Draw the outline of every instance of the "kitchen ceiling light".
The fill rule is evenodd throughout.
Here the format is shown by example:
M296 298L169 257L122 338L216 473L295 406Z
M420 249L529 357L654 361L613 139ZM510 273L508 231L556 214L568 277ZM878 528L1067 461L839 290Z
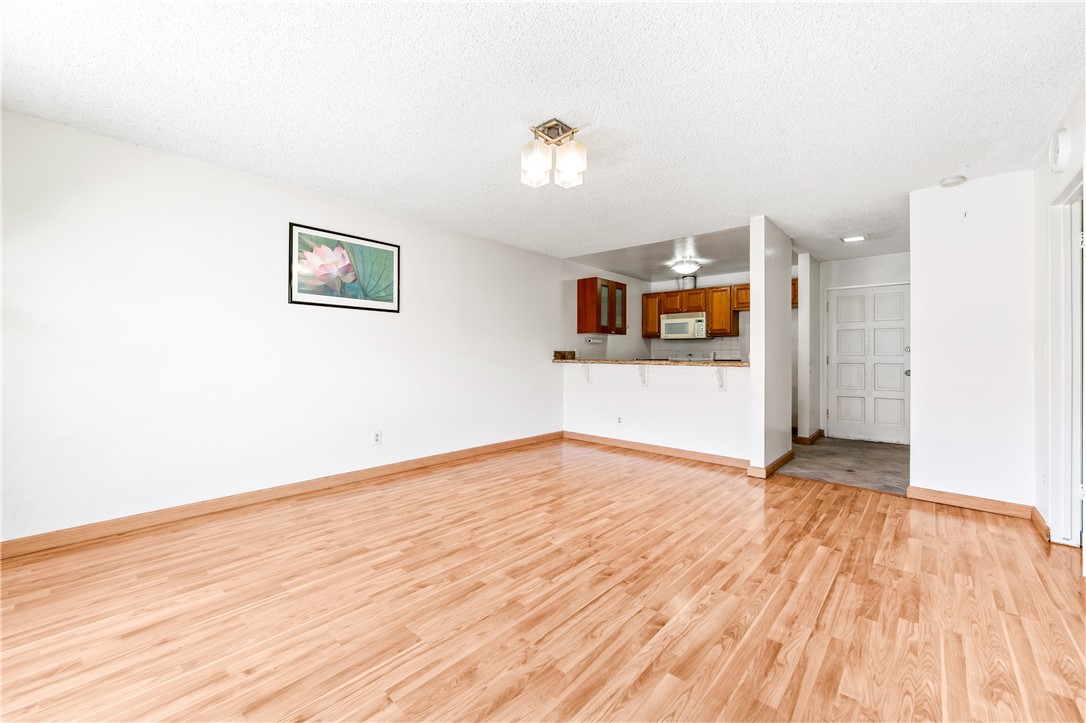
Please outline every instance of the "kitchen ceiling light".
M521 152L521 181L534 189L550 182L550 171L554 169L554 182L565 189L580 185L583 181L583 174L587 167L587 153L585 147L572 137L578 130L556 119L551 120L530 129L535 136L534 140L524 145Z
M699 270L701 266L699 263L691 259L684 259L673 263L670 267L671 270L679 274L685 275L692 274Z
M857 235L855 236L842 237L840 240L845 243L852 243L861 242L867 240L867 237L864 235Z

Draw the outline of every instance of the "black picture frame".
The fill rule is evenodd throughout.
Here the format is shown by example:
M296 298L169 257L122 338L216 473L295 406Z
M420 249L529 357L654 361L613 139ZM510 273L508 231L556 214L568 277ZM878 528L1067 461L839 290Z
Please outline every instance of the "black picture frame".
M288 303L296 304L400 313L400 245L298 223L290 222L288 232Z

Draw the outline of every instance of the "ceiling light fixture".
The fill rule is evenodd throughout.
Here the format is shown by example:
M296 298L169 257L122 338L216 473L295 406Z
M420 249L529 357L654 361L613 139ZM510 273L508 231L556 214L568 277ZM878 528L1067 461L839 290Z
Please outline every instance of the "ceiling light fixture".
M534 188L538 188L550 182L550 174L553 168L555 184L565 188L570 188L581 185L587 165L587 154L585 146L574 140L574 134L579 130L557 119L552 119L535 127L530 128L535 138L521 148L521 179L524 184Z
M684 275L693 274L701 268L700 264L692 259L684 259L672 263L670 266L671 270L679 274Z
M844 243L853 243L865 241L868 237L865 235L857 235L853 236L842 237L840 240Z
M960 175L955 175L944 178L940 181L940 185L947 188L957 186L962 184L968 179L964 176Z

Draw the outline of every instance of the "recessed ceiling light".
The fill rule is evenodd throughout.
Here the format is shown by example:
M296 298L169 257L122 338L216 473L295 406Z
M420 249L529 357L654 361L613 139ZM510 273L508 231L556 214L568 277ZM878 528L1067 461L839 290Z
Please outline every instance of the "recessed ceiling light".
M854 236L841 237L841 241L845 243L852 243L861 242L867 240L867 236L863 235L858 235Z
M964 176L960 175L956 175L943 178L940 182L941 187L951 187L960 185L968 179Z

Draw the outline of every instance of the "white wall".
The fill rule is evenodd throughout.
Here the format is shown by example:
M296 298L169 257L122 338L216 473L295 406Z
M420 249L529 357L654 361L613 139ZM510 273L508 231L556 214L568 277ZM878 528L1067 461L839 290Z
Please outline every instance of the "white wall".
M820 354L822 305L821 300L821 264L807 252L799 255L799 297L797 343L797 434L802 437L808 437L822 427L823 414L821 410L821 371L823 367Z
M1006 338L1033 339L1032 278L1033 254L1033 173L1026 171L973 180L954 188L935 187L910 193L912 369L911 485L1028 505L1034 505L1034 357L1029 343L1005 343Z
M727 286L750 282L750 271L742 271L733 273L697 276L697 288L706 288L720 286ZM650 287L651 292L673 291L680 288L678 279L674 280L658 281L651 282Z
M790 378L793 358L790 290L792 241L774 224L763 215L751 219L750 243L751 277L750 347L751 381L751 420L750 463L751 467L765 467L792 449L792 403Z
M649 290L648 282L570 261L562 261L562 350L574 350L580 359L632 359L649 357L649 345L642 335L642 317L641 296ZM627 331L626 335L592 334L577 334L577 279L599 277L627 284ZM599 343L587 343L588 338L595 339Z
M750 369L744 367L654 366L592 364L560 364L564 369L563 399L564 429L568 431L694 451L746 460L752 427L749 423L750 397ZM720 389L716 369L724 369L725 389ZM648 384L642 385L639 369L645 369ZM591 380L584 375L588 368Z
M7 539L458 449L562 429L561 366L551 364L552 350L559 348L562 265L555 259L397 218L333 198L17 115L3 115L4 240L3 257L3 536ZM402 312L397 314L287 304L288 224L290 220L402 245ZM385 443L373 447L368 437L379 428Z
M794 430L798 430L799 420L800 391L799 382L799 338L800 334L799 327L799 308L790 308L791 358L791 426Z
M875 284L908 282L910 277L910 253L889 254L842 260L822 262L820 272L822 289ZM873 241L864 243L877 243Z
M1086 149L1086 91L1082 91L1073 101L1061 122L1051 130L1066 128L1070 131L1071 145L1070 163L1066 171L1055 173L1050 170L1047 149L1048 139L1038 139L1038 161L1034 167L1033 202L1034 262L1034 314L1035 324L1034 363L1037 371L1035 384L1036 458L1034 474L1037 508L1050 526L1054 541L1077 544L1078 536L1069 509L1071 493L1069 488L1076 473L1070 466L1071 420L1069 381L1071 350L1066 343L1066 334L1070 324L1071 295L1065 284L1071 273L1070 265L1076 260L1071 243L1053 239L1049 231L1051 206L1066 202L1064 196L1069 189L1081 184L1083 154Z

